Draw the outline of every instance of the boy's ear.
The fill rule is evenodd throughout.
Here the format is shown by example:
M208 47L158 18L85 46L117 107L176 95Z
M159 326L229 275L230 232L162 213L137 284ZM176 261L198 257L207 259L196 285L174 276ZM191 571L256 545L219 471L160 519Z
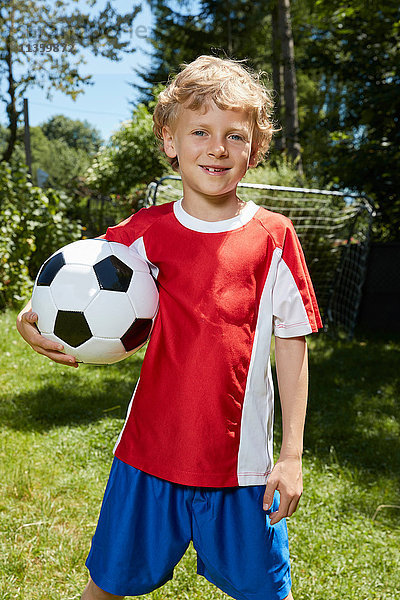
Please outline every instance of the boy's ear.
M248 169L253 167L256 165L257 161L257 148L252 148L248 164Z
M164 150L166 154L169 158L175 158L177 155L174 144L174 140L172 131L169 126L164 126L162 129L163 140L164 144Z

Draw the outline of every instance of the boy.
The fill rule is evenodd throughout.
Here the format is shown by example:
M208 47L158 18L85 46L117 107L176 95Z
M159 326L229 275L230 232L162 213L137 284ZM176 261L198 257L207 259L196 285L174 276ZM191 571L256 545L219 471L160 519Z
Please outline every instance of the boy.
M290 220L237 197L236 188L249 167L254 167L267 150L273 133L270 97L257 78L236 61L202 55L178 74L160 96L154 115L154 131L173 167L181 173L184 195L179 201L143 209L118 225L108 229L105 238L132 246L147 260L160 289L160 308L123 429L114 449L115 456L87 564L91 577L82 600L107 599L149 593L170 579L191 538L198 555L198 572L237 600L270 600L292 599L287 533L285 517L294 514L302 491L301 455L308 381L306 335L322 327L317 304L300 245ZM76 366L75 358L61 354L57 345L42 338L34 327L36 316L30 311L19 314L18 329L35 350L60 363ZM275 335L276 362L283 421L283 438L280 456L274 467L272 455L273 393L269 354L272 331Z

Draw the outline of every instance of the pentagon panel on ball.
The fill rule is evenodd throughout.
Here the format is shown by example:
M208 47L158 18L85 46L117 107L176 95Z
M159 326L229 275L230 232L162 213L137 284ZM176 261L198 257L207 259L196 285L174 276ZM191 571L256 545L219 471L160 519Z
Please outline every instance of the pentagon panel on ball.
M122 244L101 239L75 241L55 252L42 266L36 279L32 296L32 308L38 315L38 328L43 336L63 344L65 353L73 355L77 361L90 364L112 364L130 356L146 343L150 336L158 310L158 289L147 262L134 250Z

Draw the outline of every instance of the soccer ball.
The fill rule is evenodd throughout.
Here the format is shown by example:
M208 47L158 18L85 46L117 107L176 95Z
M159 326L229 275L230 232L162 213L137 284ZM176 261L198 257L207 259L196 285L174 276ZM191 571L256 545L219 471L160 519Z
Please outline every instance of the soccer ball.
M78 362L94 364L113 364L131 355L146 343L150 336L158 309L158 288L147 263L138 253L122 244L101 239L87 239L71 243L54 253L42 266L35 281L32 297L32 310L38 314L37 327L44 337L63 344L65 353L73 355Z

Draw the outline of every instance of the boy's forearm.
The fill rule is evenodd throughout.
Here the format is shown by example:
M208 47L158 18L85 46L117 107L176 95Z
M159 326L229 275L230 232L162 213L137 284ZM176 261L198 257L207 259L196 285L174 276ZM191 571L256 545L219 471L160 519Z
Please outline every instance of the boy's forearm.
M308 367L307 346L305 336L293 338L275 338L275 357L280 399L282 411L282 421L283 431L280 458L293 457L301 458L303 450L303 438L308 390Z

